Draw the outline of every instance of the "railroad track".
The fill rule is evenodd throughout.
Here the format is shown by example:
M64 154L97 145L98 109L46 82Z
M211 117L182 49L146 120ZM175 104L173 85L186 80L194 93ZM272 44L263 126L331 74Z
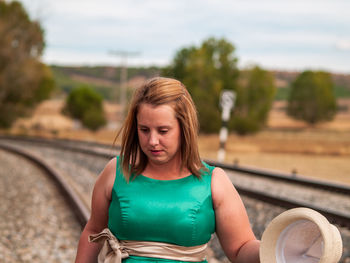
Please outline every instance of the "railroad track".
M302 177L297 177L293 174L286 174L244 167L239 167L236 165L229 165L206 160L209 164L223 168L230 174L230 172L235 172L235 175L241 173L245 174L251 178L260 177L270 181L274 184L277 182L281 182L285 185L298 185L307 191L319 191L321 188L325 192L330 192L334 193L333 196L337 195L343 197L347 209L350 208L350 187L339 185L332 183L327 183L323 181L314 180ZM250 186L248 181L245 187L238 184L235 184L236 189L240 194L275 205L288 209L299 207L307 207L317 211L327 217L330 222L350 229L350 213L332 210L332 206L328 207L324 207L317 205L317 198L315 198L314 203L310 203L310 201L303 201L302 198L296 199L287 194L283 196L277 196L271 193L257 189L259 186L255 189Z
M0 148L6 151L14 153L23 157L34 163L46 172L49 177L54 180L54 181L64 196L68 203L71 207L72 211L76 214L77 218L80 223L82 227L84 227L90 215L90 211L82 201L78 194L76 192L67 182L54 168L50 166L42 159L26 151L24 151L19 148L4 144L0 144Z
M18 149L25 149L23 154L36 156L34 158L41 159L37 156L45 156L45 162L52 166L56 167L54 173L58 174L63 182L61 188L70 187L71 197L67 197L77 213L82 226L85 225L89 215L89 205L92 191L92 187L97 176L109 159L116 155L118 151L117 147L113 147L94 143L88 143L65 140L53 140L11 137L0 137L0 148L6 148L10 151L18 151ZM303 202L288 198L277 196L267 191L257 191L249 182L247 186L234 182L235 186L241 195L256 200L252 203L260 202L271 204L271 207L281 207L269 216L270 208L264 208L263 213L255 211L260 209L261 205L256 206L248 204L248 213L252 210L254 220L263 215L269 217L264 223L259 222L258 237L271 219L285 209L296 207L309 207L320 212L327 217L329 221L341 227L344 245L350 247L350 214L347 214L343 211L330 210L327 206L316 206L309 202ZM310 180L292 175L281 174L241 167L234 165L223 164L208 160L205 161L210 164L224 168L233 181L237 177L240 182L244 177L248 181L260 179L273 181L285 185L296 185L300 188L321 190L329 195L345 198L342 202L350 201L350 196L346 187L332 184L332 187L325 187L323 182L319 182L315 180ZM63 166L62 162L68 162L66 166L72 168L72 170L66 170ZM344 257L346 260L350 259L350 251L347 251ZM85 175L80 178L72 178L81 173ZM213 242L214 246L218 246L218 242ZM314 203L318 203L316 199Z
M68 206L77 203L65 200L70 199L63 190L68 188L59 184L60 178L51 168L43 163L39 160L23 152L5 146L0 149L0 163L1 167L0 172L0 213L1 217L0 224L0 262L8 263L17 262L73 262L82 224L78 222L74 212L77 209Z
M320 197L326 193L333 192L332 196L337 196L341 197L344 203L348 202L348 206L342 211L337 211L331 209L334 205L321 206L317 205L317 198L313 202L300 200L290 197L290 194L283 196L272 194L270 192L252 188L250 182L246 186L239 183L234 183L236 188L240 194L281 207L288 209L296 207L308 207L317 211L326 216L329 221L338 225L346 227L350 229L350 213L345 211L350 211L350 187L322 181L314 180L292 174L287 174L239 166L220 163L210 160L204 160L210 164L225 169L232 179L241 176L247 177L255 179L262 178L273 183L280 182L285 185L294 185L309 191L317 191L322 190ZM57 149L84 154L103 159L106 161L116 155L118 148L96 143L87 143L78 141L66 140L52 140L35 138L15 137L0 137L0 142L4 140L15 142L19 142L30 144L40 145L43 147L53 147ZM85 203L88 203L88 196Z

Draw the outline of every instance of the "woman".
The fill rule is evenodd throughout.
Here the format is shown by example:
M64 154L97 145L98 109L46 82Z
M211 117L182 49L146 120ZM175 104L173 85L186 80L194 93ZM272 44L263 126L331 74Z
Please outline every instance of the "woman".
M216 232L225 254L233 262L259 262L259 243L252 232L244 206L237 192L223 170L208 165L200 161L197 143L198 123L195 106L185 86L177 80L166 78L153 78L135 92L128 115L121 131L122 139L120 156L113 159L108 163L98 178L93 191L91 216L82 233L77 252L76 262L96 262L101 245L87 242L89 236L100 232L107 227L120 240L131 240L152 242L156 247L159 242L172 246L180 251L202 248L210 239L212 233ZM122 262L145 262L161 260L171 262L175 260L186 261L187 257L172 258L163 251L161 255L146 257L132 254ZM205 261L194 257L187 261Z

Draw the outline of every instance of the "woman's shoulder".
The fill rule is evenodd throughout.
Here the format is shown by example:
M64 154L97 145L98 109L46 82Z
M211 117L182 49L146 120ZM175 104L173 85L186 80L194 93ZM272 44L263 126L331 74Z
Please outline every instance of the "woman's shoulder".
M118 159L119 158L115 157L108 161L108 162L98 177L97 182L104 185L109 189L112 189L113 187L114 182L115 178L116 170Z
M232 185L232 183L229 177L225 171L225 170L219 167L214 167L213 171L212 172L212 181L214 182L214 186L219 185L220 187L220 185L229 183L229 185Z
M228 200L233 203L239 200L239 195L227 173L223 169L219 167L215 167L212 174L212 186L211 184L213 202L215 208L219 206L220 206L220 204L226 200Z
M117 155L116 157L114 157L108 161L108 162L105 166L103 172L107 173L108 174L115 173L117 166L117 165L119 161L118 159L119 159Z

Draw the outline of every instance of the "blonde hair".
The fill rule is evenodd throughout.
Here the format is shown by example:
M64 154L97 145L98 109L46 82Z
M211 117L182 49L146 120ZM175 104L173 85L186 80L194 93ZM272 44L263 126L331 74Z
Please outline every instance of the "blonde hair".
M171 106L179 123L181 132L181 144L180 148L181 154L181 162L182 168L186 167L192 174L200 178L200 170L204 167L199 156L198 145L198 136L199 126L196 109L192 99L186 88L180 81L169 78L157 77L149 80L142 86L134 92L128 113L125 121L117 136L122 135L121 142L121 150L120 154L122 167L125 178L129 181L131 174L139 175L145 169L148 161L146 156L141 149L139 143L137 129L137 116L139 108L142 103L146 103L156 106L167 104Z

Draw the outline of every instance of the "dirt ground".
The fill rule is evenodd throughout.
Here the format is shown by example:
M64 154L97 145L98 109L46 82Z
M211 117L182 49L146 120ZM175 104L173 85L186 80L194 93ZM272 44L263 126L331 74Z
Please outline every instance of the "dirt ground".
M312 177L350 185L350 99L344 99L337 102L343 111L338 113L333 121L320 124L314 127L309 127L305 123L291 119L284 113L285 103L281 102L276 102L270 114L267 127L264 131L257 134L243 137L231 134L226 143L226 162L231 163L235 162L245 166L250 166L289 173L295 172L300 176ZM9 132L15 134L21 134L51 137L78 139L101 142L111 144L117 132L120 117L118 105L105 104L106 116L108 120L107 127L96 132L91 132L82 128L80 124L63 115L61 111L63 100L48 100L39 105L31 118L19 119ZM219 146L218 135L200 135L199 142L200 153L203 158L216 159Z

